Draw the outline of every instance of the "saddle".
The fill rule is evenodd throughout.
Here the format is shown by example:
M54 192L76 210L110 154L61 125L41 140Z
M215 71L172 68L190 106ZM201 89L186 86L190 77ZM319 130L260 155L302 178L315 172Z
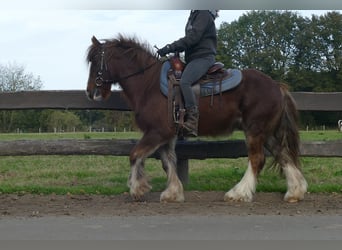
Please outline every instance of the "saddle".
M221 62L215 62L208 70L206 74L198 81L204 83L208 80L223 78L230 74L225 70L224 69L224 64ZM183 71L185 67L185 63L180 59L178 54L175 54L173 57L169 58L169 59L171 66L171 73L172 71L174 75L176 79L176 80L180 80Z

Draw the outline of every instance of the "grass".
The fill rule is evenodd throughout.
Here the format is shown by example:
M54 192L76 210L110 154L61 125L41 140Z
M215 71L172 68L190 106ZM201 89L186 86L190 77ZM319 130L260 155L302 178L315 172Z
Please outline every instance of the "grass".
M81 132L77 133L24 133L20 134L18 133L14 133L0 134L0 141L17 140L48 140L69 139L128 139L126 138L133 139L137 139L141 137L141 132L108 132L98 133Z
M117 194L129 191L126 185L129 169L129 162L128 157L99 156L88 155L86 156L32 156L0 157L0 193L31 193L48 194L52 193L61 194L71 193L76 194ZM236 159L222 159L190 160L189 184L185 186L186 190L209 191L207 190L227 191L241 179L247 166L247 158L240 158ZM309 184L309 192L337 192L342 193L342 158L324 158L302 157L303 172ZM60 139L64 138L77 139L110 139L139 138L141 133L131 132L125 133L84 133L52 134L0 134L0 140L37 139ZM286 188L285 179L276 172L266 169L260 176L257 191L270 192L285 192ZM147 159L145 166L145 171L153 187L153 191L160 191L164 189L166 184L166 176L161 167L160 161L153 159ZM300 136L306 140L333 140L342 138L342 134L334 131L314 132L303 131ZM243 139L242 133L238 132L230 138ZM214 138L204 138L210 140Z
M15 140L43 140L72 139L134 139L138 139L142 136L140 132L107 132L99 133L80 132L76 133L21 133L23 134L16 133L12 133L0 134L0 141ZM341 140L342 138L342 133L334 130L327 130L325 131L300 131L301 140L306 141L318 141ZM227 136L213 137L198 137L193 140L214 140L214 141L231 139L230 140L240 139L244 139L244 135L242 131L237 131L228 137Z
M300 133L300 137L302 141L325 141L338 140L342 140L342 133L336 130L328 130L324 131L301 131Z

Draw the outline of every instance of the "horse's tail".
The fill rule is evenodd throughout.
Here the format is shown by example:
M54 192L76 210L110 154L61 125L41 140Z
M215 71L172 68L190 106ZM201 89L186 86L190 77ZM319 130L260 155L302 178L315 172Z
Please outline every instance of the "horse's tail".
M274 131L273 136L269 137L266 144L267 149L271 152L274 157L274 161L272 165L283 167L285 165L289 165L294 166L299 169L300 167L299 155L300 153L300 140L298 126L298 113L295 101L290 94L285 84L280 83L280 90L282 94L283 98L283 106L277 127Z
M286 178L287 182L287 192L284 197L284 200L290 202L296 202L303 199L308 186L300 168L300 163L299 159L300 151L300 143L298 125L298 113L296 105L285 84L280 84L280 88L283 98L283 106L279 120L278 125L274 131L273 136L270 136L267 141L266 146L274 156L274 165L280 167Z

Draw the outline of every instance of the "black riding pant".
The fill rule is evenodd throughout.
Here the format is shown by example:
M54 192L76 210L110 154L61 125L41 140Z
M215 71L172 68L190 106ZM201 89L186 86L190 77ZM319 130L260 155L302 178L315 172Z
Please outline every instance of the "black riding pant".
M196 99L191 87L192 85L202 77L215 62L215 57L214 55L210 55L205 57L196 59L193 60L188 63L187 64L184 70L180 81L180 85L184 100L185 104L185 108L187 108L188 109L197 105Z

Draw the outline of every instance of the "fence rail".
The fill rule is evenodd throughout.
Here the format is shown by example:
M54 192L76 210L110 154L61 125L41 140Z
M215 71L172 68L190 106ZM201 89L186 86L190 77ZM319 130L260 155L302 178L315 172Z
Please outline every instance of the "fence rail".
M0 156L18 156L41 155L102 155L127 156L138 140L122 140L100 139L83 140L71 139L60 139L58 140L26 140L4 141L0 141ZM238 158L247 156L247 149L244 140L210 141L199 140L197 141L178 141L176 148L177 155L179 159L198 159L221 158ZM315 142L302 142L300 148L301 156L338 157L342 157L342 139L337 141ZM158 152L151 157L159 158Z
M121 91L114 91L109 99L103 102L95 102L87 99L84 91L74 90L68 91L29 91L6 93L0 93L0 110L12 110L35 109L47 108L52 109L91 109L106 110L110 109L124 111L128 111L131 109L127 106ZM315 111L342 111L342 92L315 93L309 92L291 92L297 104L298 110Z

